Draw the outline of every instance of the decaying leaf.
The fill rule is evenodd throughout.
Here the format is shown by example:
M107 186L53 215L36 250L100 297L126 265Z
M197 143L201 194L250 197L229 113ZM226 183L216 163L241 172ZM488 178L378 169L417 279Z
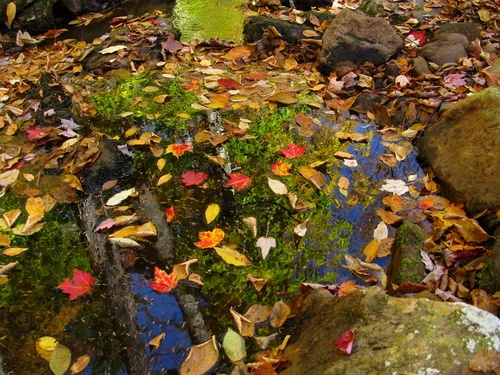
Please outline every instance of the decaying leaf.
M264 278L256 278L250 274L248 274L247 277L247 281L250 282L254 289L258 292L259 292L263 289L266 284L268 280Z
M217 364L219 356L218 346L216 342L216 338L214 334L207 342L191 347L188 356L182 364L180 370L180 375L187 375L206 374Z
M251 320L238 313L233 307L230 307L230 312L232 316L237 328L240 335L244 337L253 337L255 329L254 324Z
M324 177L320 172L313 168L308 166L302 166L298 168L298 172L306 179L313 184L316 188L320 190L326 185L326 181Z
M70 372L72 375L77 374L81 372L87 367L90 362L92 358L91 356L86 354L87 355L83 355L76 359L76 361L74 362L70 368Z
M289 92L278 92L268 97L267 100L270 102L288 105L297 103L299 101L298 100L294 94Z
M291 313L291 309L289 305L284 302L285 301L280 300L275 303L271 312L270 317L270 325L275 328L278 328L282 326L286 321L290 315Z
M354 338L355 340L355 335L354 331L350 330L343 333L336 341L333 345L335 348L339 350L348 355L352 353Z
M257 235L257 219L254 217L245 217L244 219L243 217L243 222L248 226L251 231L253 236L256 237Z
M196 260L198 259L191 259L187 261L173 266L172 274L178 281L186 279L190 274L190 266L198 261Z

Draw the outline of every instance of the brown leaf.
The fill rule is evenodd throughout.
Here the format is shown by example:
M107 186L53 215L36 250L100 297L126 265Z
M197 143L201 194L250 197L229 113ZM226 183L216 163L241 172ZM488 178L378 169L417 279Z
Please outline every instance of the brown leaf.
M278 92L266 98L267 101L275 103L288 105L290 104L294 104L298 102L298 100L295 95L289 92Z
M298 172L306 179L313 184L316 188L321 190L326 184L326 181L323 175L315 169L311 167L307 166L302 166L298 168Z
M270 325L274 328L278 328L282 326L286 321L290 315L291 311L290 307L286 303L281 300L275 303L271 312L270 317Z
M404 217L397 215L390 211L387 211L383 209L377 209L376 212L377 214L386 224L391 225L400 222L404 220Z
M255 331L254 324L251 320L247 318L235 311L233 307L231 307L230 312L232 316L238 330L241 336L248 337L253 337Z
M188 356L181 366L180 371L180 375L206 374L217 364L219 356L218 347L214 336L204 343L191 347Z

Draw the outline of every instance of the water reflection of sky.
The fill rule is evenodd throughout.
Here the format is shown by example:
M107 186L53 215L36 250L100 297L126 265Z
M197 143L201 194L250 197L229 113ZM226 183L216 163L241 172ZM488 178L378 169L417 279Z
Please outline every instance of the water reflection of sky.
M146 353L150 359L152 373L165 374L167 370L179 369L186 356L191 344L189 334L183 320L182 313L174 296L168 293L156 293L152 289L144 280L144 275L132 274L132 291L137 295L137 322L142 332L142 338L146 345L150 341L159 334L165 333L165 337L161 341L161 345L156 349L149 347L146 348Z

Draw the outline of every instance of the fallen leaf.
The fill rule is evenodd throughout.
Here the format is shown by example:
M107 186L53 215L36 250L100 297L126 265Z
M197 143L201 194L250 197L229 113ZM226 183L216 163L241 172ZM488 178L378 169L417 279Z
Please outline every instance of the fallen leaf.
M205 231L199 233L199 241L195 242L194 245L200 248L211 248L216 246L224 239L225 235L224 231L221 229L216 227L211 231Z
M177 278L173 274L169 275L163 270L155 266L154 273L154 281L146 283L156 291L162 293L167 293L176 287L178 282Z
M21 248L17 247L15 248L8 248L6 249L1 253L5 256L16 256L28 250L30 248Z
M37 339L35 343L35 347L38 354L44 359L50 362L50 358L54 350L58 343L58 341L54 338L50 336L45 336Z
M109 199L106 203L107 206L115 206L119 204L136 192L135 188L131 188L116 194Z
M307 180L313 184L316 188L320 190L326 185L326 181L322 173L321 173L315 169L309 166L302 166L298 168L298 172Z
M284 104L288 105L297 103L299 101L298 100L295 95L289 92L278 92L266 98L267 101L275 103Z
M230 328L228 328L223 340L222 345L225 352L230 361L237 362L241 360L246 357L246 349L245 342L242 336Z
M216 219L220 212L220 206L217 204L214 203L209 205L205 211L205 217L207 224L211 223L212 221Z
M108 240L112 243L118 246L127 248L142 248L142 245L141 245L136 241L132 239L128 238L109 238Z
M223 260L227 263L238 267L243 266L245 267L251 264L250 260L243 254L226 246L221 247L213 246L218 255L222 257Z
M270 324L273 328L280 328L286 321L291 314L291 310L290 306L283 301L279 299L274 305L269 318Z
M399 195L403 195L409 191L408 185L407 187L405 183L405 182L401 180L390 179L386 179L380 189L382 191L392 192L393 193Z
M227 175L230 177L230 180L227 182L226 187L234 187L239 191L240 191L251 185L252 181L249 177L243 174L239 173L236 173Z
M368 243L364 248L363 251L363 255L366 255L365 262L371 262L377 255L379 248L379 241L374 239Z
M285 195L288 193L288 189L286 185L279 181L268 177L268 185L273 192L278 195Z
M235 60L244 59L250 56L251 55L251 51L248 47L242 46L238 46L233 48L224 55L223 57L228 60Z
M180 370L180 375L189 375L208 374L211 369L218 363L219 357L218 347L215 335L207 341L201 344L191 347L188 355L182 364Z
M400 222L404 220L404 217L397 215L390 211L387 211L383 209L377 209L376 212L377 214L386 224L391 225Z
M73 279L65 279L57 288L61 289L64 293L69 294L69 300L72 301L78 297L92 292L92 287L95 282L92 276L87 272L75 269L73 271Z
M232 307L231 306L230 311L230 312L240 335L244 337L253 337L254 335L255 330L254 323L249 319L240 314Z
M297 157L305 154L306 150L306 146L305 145L301 146L300 147L293 143L290 143L287 149L281 148L279 150L284 156L285 158L289 159Z
M239 82L233 79L227 78L222 78L217 80L217 83L222 86L229 90L236 90L244 88L244 86Z
M186 186L191 186L198 185L203 182L207 177L208 179L208 174L206 174L202 172L195 172L194 170L190 170L188 171L183 173L181 176L183 183Z
M159 186L166 183L167 182L171 180L172 176L173 175L169 173L164 175L159 178L157 183L156 186Z
M285 176L289 175L290 169L291 171L292 164L288 163L285 163L281 161L277 162L271 166L271 170L275 175L280 176Z
M45 213L45 204L42 198L38 197L29 197L26 202L25 207L26 210L29 215L42 215L42 217Z
M164 332L151 339L147 345L153 347L153 349L158 349L158 348L161 344L162 339L165 337L165 332Z
M166 217L166 221L169 223L171 223L174 219L176 215L176 212L174 207L171 203L171 206L166 208L165 211Z
M259 247L261 250L261 254L264 260L267 257L271 248L276 247L276 241L274 238L270 237L260 237L256 243L256 247Z
M250 282L254 289L258 292L259 292L263 289L266 284L268 280L264 278L256 278L254 277L250 274L248 274L247 277L247 281Z
M244 219L243 217L243 222L248 226L251 231L253 236L256 237L257 235L257 219L254 217L245 217Z
M76 359L76 360L70 368L70 371L72 375L77 374L81 372L87 367L91 360L91 356L89 355L83 355Z
M355 334L354 332L350 330L343 333L336 341L333 345L335 348L339 350L348 355L352 353L353 346L353 342L355 338Z
M102 54L108 54L116 52L123 49L127 49L127 46L125 45L114 45L116 46L112 46L102 49L104 50L98 51Z
M191 144L187 143L174 143L176 144L171 144L166 148L165 152L167 153L171 153L178 158L178 157L182 156L185 152L193 152L193 149Z
M187 261L179 264L174 265L172 270L172 274L178 281L183 280L189 277L190 275L190 266L198 261L196 260L198 259L191 259Z
M69 349L65 346L59 343L57 343L52 354L49 362L49 366L52 371L54 375L63 375L68 369L71 363L71 353Z
M17 169L12 169L7 171L0 174L0 186L7 186L15 182L17 179L19 175L20 171Z
M8 29L10 29L13 21L15 17L16 13L16 5L14 2L10 2L7 4L6 13L7 19L6 24Z
M12 227L12 226L19 217L21 215L22 211L19 209L14 209L3 213L2 216L2 217L5 221L8 227Z
M338 296L341 297L347 295L353 291L356 290L356 283L354 280L350 280L343 283L339 286Z

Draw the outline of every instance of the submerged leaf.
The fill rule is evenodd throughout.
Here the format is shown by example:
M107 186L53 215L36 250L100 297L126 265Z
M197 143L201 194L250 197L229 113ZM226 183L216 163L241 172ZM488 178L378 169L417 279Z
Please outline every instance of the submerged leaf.
M301 155L305 154L306 150L306 146L304 145L299 147L299 146L293 143L290 143L287 149L281 148L279 149L282 154L288 159L294 158Z

